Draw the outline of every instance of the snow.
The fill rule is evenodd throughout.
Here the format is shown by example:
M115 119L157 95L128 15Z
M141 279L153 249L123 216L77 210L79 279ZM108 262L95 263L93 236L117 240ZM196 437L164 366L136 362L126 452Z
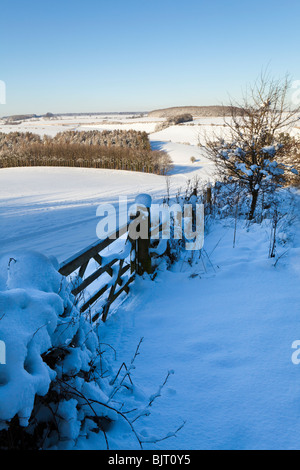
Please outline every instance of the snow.
M60 290L61 279L54 267L43 255L32 253L11 252L10 255L3 255L0 259L0 309L1 313L0 330L0 336L6 347L6 364L1 366L0 375L0 421L12 419L18 413L20 424L26 426L32 411L35 395L46 395L51 381L55 378L55 373L41 360L41 354L46 352L52 345L51 337L54 333L58 323L58 316L64 312L64 300L56 294Z
M116 373L123 361L130 365L139 340L144 337L139 356L130 370L134 384L132 395L127 391L120 392L116 399L144 410L144 415L137 422L137 430L148 449L299 449L300 417L299 405L300 371L292 361L292 346L299 337L300 225L299 221L300 193L295 194L295 218L292 219L292 199L288 193L282 191L280 198L285 213L291 214L290 223L280 229L277 258L268 258L272 222L248 225L238 220L235 247L233 243L235 221L228 218L209 222L201 257L190 264L186 255L168 272L163 260L154 281L147 277L136 280L126 301L111 313L106 323L98 327L102 342L111 345L117 352L117 359L110 348L107 352L112 370ZM138 193L150 194L154 202L161 201L166 194L169 183L171 197L191 179L198 176L203 184L214 180L214 167L198 144L200 132L208 133L223 132L221 121L210 118L195 120L194 125L174 126L154 133L158 120L111 116L103 123L104 117L87 116L78 118L63 117L56 121L37 120L23 123L19 126L1 126L1 131L36 131L53 135L61 130L92 128L132 128L149 131L152 148L167 151L175 164L167 180L162 176L121 171L72 168L16 168L0 170L0 229L1 245L0 268L0 339L5 341L7 348L7 366L0 365L0 419L9 419L17 413L25 426L32 407L35 394L46 394L54 373L41 360L41 355L53 344L68 344L78 325L71 332L64 329L64 323L59 316L66 307L70 308L70 299L57 272L58 264L97 240L97 208L100 203L110 203L117 207L118 196L128 197L128 202L133 203ZM65 440L61 447L81 449L105 449L103 433L94 434L92 422L78 440L80 415L73 399L59 403L60 433ZM110 449L139 449L138 443L125 422L119 421L108 433ZM70 374L86 368L97 341L93 336L89 350L76 349L64 360L64 370ZM78 386L87 396L107 400L106 391L80 380ZM113 246L105 255L105 261L117 257ZM184 426L174 438L174 432L185 422ZM170 375L166 385L162 385L169 370ZM164 244L155 249L162 255ZM104 414L103 406L99 405L97 411ZM117 416L111 410L110 417L117 420ZM23 251L33 249L43 254ZM169 434L171 439L158 441ZM146 406L155 397L153 406Z
M152 203L152 199L150 195L140 193L135 199L135 204L140 204L147 208L150 208Z
M215 172L215 168L212 162L208 160L203 149L196 145L188 145L179 143L167 142L156 140L152 140L158 138L157 134L152 134L150 138L152 149L166 151L171 158L173 163L173 167L169 174L175 176L184 175L188 179L193 179L196 175L204 182L215 180L214 174ZM195 162L191 163L191 157L195 157ZM183 177L180 181L183 182Z
M119 196L128 198L128 202L133 203L137 193L146 192L152 194L156 199L166 192L166 181L164 177L155 175L122 171L69 168L28 168L1 169L0 174L0 216L2 222L0 226L0 235L2 243L1 250L6 251L13 249L34 249L48 255L52 255L63 261L97 240L96 230L99 220L96 216L96 210L100 203L108 203L117 205ZM175 178L183 183L184 178ZM178 184L174 183L174 192Z
M167 182L164 176L133 172L101 169L24 167L4 169L0 170L0 215L2 222L0 226L0 235L2 242L2 251L13 249L32 249L33 243L35 249L47 255L52 255L63 261L74 254L97 240L96 229L97 223L96 210L100 203L117 205L119 197L127 197L129 203L133 201L138 193L147 193L153 197L153 202L161 200L167 193ZM179 188L184 188L188 179L199 176L204 183L213 180L214 168L211 162L206 159L199 147L177 144L152 141L152 147L167 151L174 162L174 167L169 177L170 194L175 195ZM195 164L190 162L191 156L197 156Z
M300 415L299 407L300 371L292 362L292 343L299 337L300 225L297 219L291 232L294 237L287 256L282 258L274 268L274 259L268 259L270 227L254 225L248 230L241 222L238 227L236 247L232 248L234 224L222 223L213 224L206 238L203 258L191 267L183 259L172 272L161 271L154 281L144 279L135 283L131 297L110 319L105 329L105 341L113 343L122 358L130 355L140 336L144 336L143 345L133 378L134 382L143 384L145 393L149 393L163 378L167 370L174 369L174 373L155 406L151 410L151 416L143 421L145 434L150 432L146 425L148 418L159 435L166 434L186 420L185 426L176 437L156 444L149 444L148 449L295 449L299 449ZM281 246L280 253L287 249ZM298 217L300 199L298 195Z
M117 360L111 351L111 365L117 372L121 361L129 364L140 338L144 337L139 356L130 371L134 386L132 395L123 392L115 398L123 402L125 396L132 408L148 400L153 405L144 407L136 426L145 448L157 450L228 449L299 449L300 415L297 405L299 399L300 377L298 369L292 362L292 349L299 329L300 233L299 194L295 196L295 220L280 237L278 256L288 249L288 254L276 263L268 255L271 224L245 226L243 221L238 222L236 243L233 249L234 221L227 219L210 222L201 259L195 255L192 267L185 256L168 272L162 262L154 282L147 277L137 280L127 301L120 306L98 330L102 341L117 350ZM0 301L5 315L0 322L0 336L6 341L8 362L1 370L0 403L0 419L9 419L17 412L25 426L33 404L34 394L46 394L54 373L39 358L52 345L71 341L70 333L62 337L63 329L57 330L59 315L63 312L67 298L56 269L58 264L40 254L16 252L1 256ZM103 434L96 435L89 431L82 435L76 401L72 399L59 403L60 431L64 443L62 448L91 448L104 449ZM108 434L110 449L139 449L138 443L126 425L119 422ZM88 358L78 348L64 361L63 372L71 374L87 366ZM80 391L92 399L109 399L95 384L80 381ZM292 208L292 197L283 193L286 206ZM103 405L96 406L98 414L104 413ZM162 386L166 373L170 376L166 385ZM175 436L173 432L185 423L184 427ZM158 441L168 435L168 440ZM112 412L111 418L118 419Z
M93 409L98 416L118 422L117 412L105 406L110 397L105 393L107 382L99 376L87 382L81 375L85 372L90 372L92 362L98 364L99 339L96 331L84 317L79 315L66 279L58 273L58 262L35 252L16 251L0 257L0 336L6 347L6 364L1 364L0 375L0 430L6 429L11 419L18 415L20 426L27 428L37 397L46 396L51 383L52 393L65 396L57 403L49 398L46 406L40 401L34 420L38 423L47 422L47 415L51 409L54 415L60 442L52 441L53 437L49 433L49 442L45 441L46 448L73 448L80 435L86 439L91 431L87 422L90 418L86 400L93 402ZM53 349L60 352L65 351L65 357L58 358L54 367L47 366L46 358ZM65 391L76 387L77 394L70 397ZM67 388L62 395L63 387Z
M163 120L161 119L152 119L145 117L140 117L132 115L119 115L93 115L71 116L59 116L56 118L47 119L43 118L34 118L26 120L19 124L5 124L0 122L0 132L4 132L6 133L19 131L20 132L32 132L41 135L55 136L58 132L62 132L72 130L82 131L95 129L96 130L111 130L115 129L126 130L134 130L139 131L154 132L156 125Z
M96 129L97 130L111 130L115 129L144 131L154 136L159 140L190 144L194 145L198 145L199 139L202 140L206 137L220 136L226 136L226 130L224 127L224 119L221 117L195 117L193 122L189 122L167 128L159 132L155 132L157 125L166 119L149 117L146 115L134 115L130 114L118 115L92 115L88 114L79 116L59 116L51 119L39 118L34 118L26 120L18 124L5 124L5 121L0 119L0 132L8 133L11 132L32 132L41 135L48 134L46 135L53 136L60 132L71 130L76 130L80 131ZM291 130L292 135L299 135L299 126L295 126ZM230 117L225 117L226 121L230 123Z

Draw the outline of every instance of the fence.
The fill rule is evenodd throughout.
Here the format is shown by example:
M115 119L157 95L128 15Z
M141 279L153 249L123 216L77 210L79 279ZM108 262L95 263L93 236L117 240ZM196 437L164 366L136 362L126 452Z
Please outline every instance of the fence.
M107 238L96 243L62 263L58 272L69 278L73 285L72 293L76 298L76 303L80 308L80 312L87 312L95 309L96 302L98 311L91 316L91 321L95 323L100 317L105 322L112 303L123 293L129 294L130 285L134 280L136 275L148 274L152 273L152 256L160 256L164 254L168 246L166 239L162 238L156 249L150 247L151 236L151 199L149 195L141 194L136 199L137 210L130 223L119 228ZM105 253L106 249L121 239L124 235L128 235L124 244L122 241L122 250L111 255ZM210 185L203 195L207 213L211 213L212 205L212 193ZM164 230L166 222L158 220L157 225L154 229L155 238L159 239L161 234ZM134 219L138 219L138 225L142 226L138 232L143 232L143 237L135 237L132 227ZM193 208L192 219L196 219L196 214ZM99 311L98 303L103 300ZM89 288L94 284L94 289ZM137 227L135 225L135 235ZM142 218L139 217L142 212Z
M61 274L67 277L71 276L71 281L73 286L72 293L75 297L81 313L86 312L100 300L103 300L100 310L95 312L91 317L91 321L94 322L100 318L105 322L111 306L122 293L128 294L130 285L135 279L136 274L141 275L146 272L151 273L152 268L151 264L150 249L150 205L147 210L147 215L144 219L148 232L148 238L144 239L140 238L134 239L130 237L130 223L119 228L107 238L96 243L62 263L59 270ZM121 252L108 256L103 253L106 249L127 234L127 238ZM88 288L97 280L96 289L91 293ZM134 218L140 214L138 211ZM158 230L161 231L161 225ZM107 292L108 296L104 297ZM138 204L138 197L136 201Z

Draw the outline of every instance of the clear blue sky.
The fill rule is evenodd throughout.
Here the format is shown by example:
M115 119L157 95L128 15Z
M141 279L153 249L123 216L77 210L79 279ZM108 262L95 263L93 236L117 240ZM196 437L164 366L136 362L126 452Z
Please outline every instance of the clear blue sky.
M299 42L300 0L214 0L153 0L149 1L137 0L50 0L8 0L1 3L0 48L0 79L7 83L7 105L0 105L0 115L23 113L147 110L162 107L186 105L205 105L225 103L229 96L239 97L243 88L257 78L263 68L268 67L271 74L277 77L289 72L294 80L300 80Z

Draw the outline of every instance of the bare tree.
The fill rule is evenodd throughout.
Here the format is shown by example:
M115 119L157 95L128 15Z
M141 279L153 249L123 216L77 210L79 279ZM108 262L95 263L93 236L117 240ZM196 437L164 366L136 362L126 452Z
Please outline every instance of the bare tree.
M248 189L251 196L251 205L249 213L249 220L253 219L259 194L262 188L270 187L275 188L282 183L286 169L296 174L297 172L293 167L284 163L285 147L285 142L282 136L284 132L288 132L299 118L300 108L292 109L287 99L291 80L287 77L283 80L269 79L264 73L255 84L246 93L241 103L232 104L230 117L225 119L226 140L220 138L206 139L206 147L208 151L208 158L214 161L220 173L230 177L231 181L237 181Z

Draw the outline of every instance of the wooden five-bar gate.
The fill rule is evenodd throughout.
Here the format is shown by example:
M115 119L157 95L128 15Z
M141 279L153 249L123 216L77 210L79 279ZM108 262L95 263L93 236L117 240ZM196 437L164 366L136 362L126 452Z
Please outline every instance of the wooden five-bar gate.
M143 221L147 225L148 235L147 239L132 239L130 236L130 223L118 228L115 233L110 234L108 238L99 241L85 249L61 264L59 271L62 275L69 277L72 284L72 294L75 296L76 302L81 313L92 311L91 319L94 323L100 318L105 322L111 306L122 293L129 293L130 284L134 281L136 274L141 275L146 272L150 274L152 270L150 252L150 203ZM105 250L127 233L127 237L124 241L122 250L111 255L105 255ZM150 196L145 195L141 195L143 202L147 198L151 201ZM90 288L95 282L93 292L89 292ZM136 202L138 206L138 198L137 197ZM135 217L139 215L138 210ZM160 225L159 230L163 228ZM100 307L97 303L101 303Z

